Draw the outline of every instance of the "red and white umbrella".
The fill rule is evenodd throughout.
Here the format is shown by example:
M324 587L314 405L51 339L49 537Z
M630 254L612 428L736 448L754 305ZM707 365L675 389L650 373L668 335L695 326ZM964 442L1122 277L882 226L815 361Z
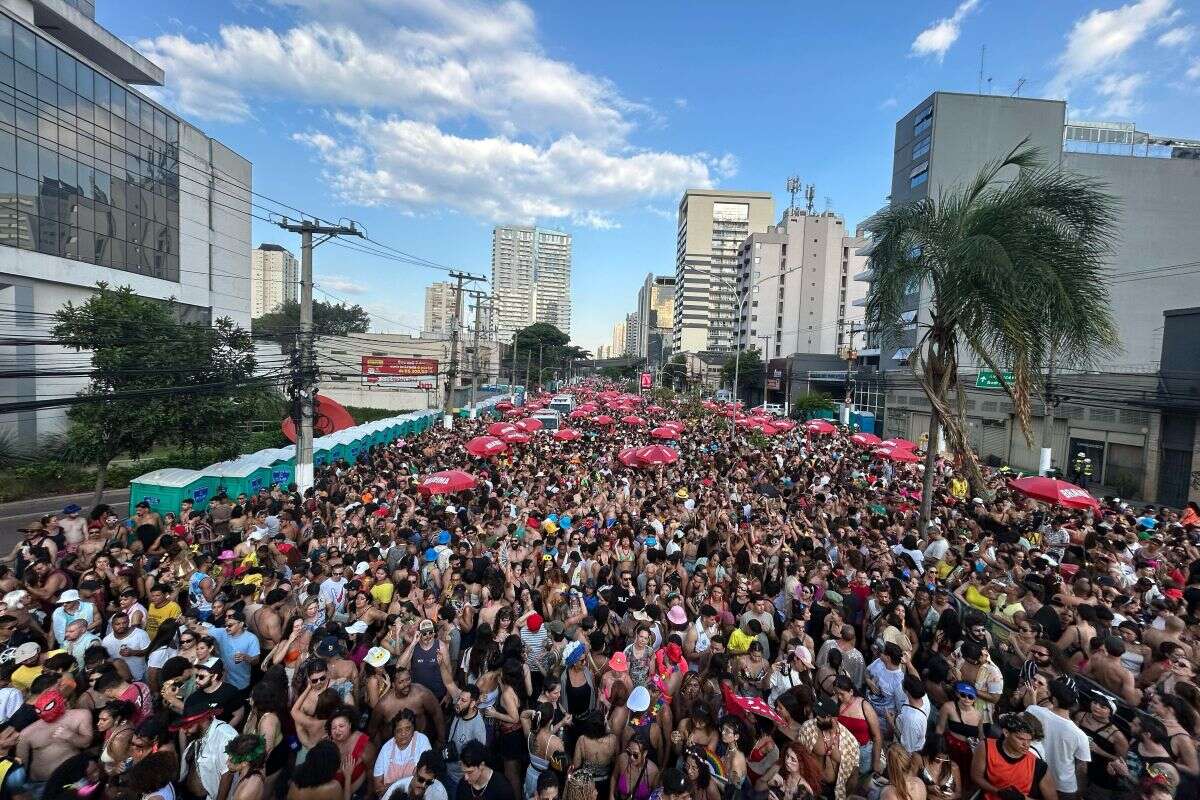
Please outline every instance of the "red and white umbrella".
M526 444L531 441L531 437L528 433L518 430L503 435L501 438L506 444Z
M1032 476L1007 481L1009 486L1027 496L1040 501L1072 508L1099 510L1100 502L1083 488L1066 481L1046 477Z
M499 438L492 436L479 436L471 439L467 444L465 448L470 455L481 457L489 457L501 454L508 450L506 443Z
M862 447L875 447L882 444L882 440L877 436L871 433L861 432L849 437L851 442Z
M568 419L585 419L589 417L591 411L585 410L582 407L572 411L568 415Z
M876 457L903 463L916 463L922 461L921 457L910 450L902 447L892 446L885 445L872 449L871 454Z
M631 414L622 418L621 422L626 425L633 427L641 427L646 424L646 420L638 416Z
M666 409L660 406L656 405L648 405L645 410L647 414L652 414L656 415L665 413Z
M662 445L651 445L636 450L635 454L640 464L647 465L658 465L671 464L678 460L679 456L677 451L669 447Z
M836 429L834 425L825 420L817 419L812 419L804 423L805 429L812 434L821 435L830 435L834 433Z
M769 719L779 725L785 725L783 718L769 705L759 697L737 695L729 685L723 683L721 687L726 712L740 717L748 723L754 723L749 715L755 715Z
M628 447L619 451L616 458L623 464L628 467L635 467L640 465L636 452L638 448L632 447Z
M616 420L612 417L608 415L599 415L593 419L593 422L598 425L606 426L614 424Z
M686 429L686 425L682 421L676 420L671 420L660 423L662 427L666 427L674 429L677 433L681 433Z
M898 447L910 450L915 449L916 444L906 439L900 438L890 438L881 442L882 446L894 447Z
M524 409L517 408L513 408L504 412L504 416L508 418L516 418L523 417L526 413Z
M488 426L488 432L491 436L498 437L505 435L503 434L514 432L518 430L513 424L505 422L496 422Z
M502 401L495 404L495 409L502 412L507 411L513 408L513 404L508 401Z
M418 488L421 493L429 495L453 493L470 489L477 485L475 476L460 470L450 470L430 474L421 481Z
M579 439L583 436L580 432L574 429L566 428L561 428L552 433L553 438L560 441L574 441Z
M776 419L770 423L772 427L781 432L787 432L792 430L796 427L796 423L794 421L787 419Z
M543 428L543 424L540 420L531 418L521 420L516 423L517 428L528 433L533 433Z
M670 440L677 439L679 434L674 427L664 426L653 428L650 432L650 436L657 439Z

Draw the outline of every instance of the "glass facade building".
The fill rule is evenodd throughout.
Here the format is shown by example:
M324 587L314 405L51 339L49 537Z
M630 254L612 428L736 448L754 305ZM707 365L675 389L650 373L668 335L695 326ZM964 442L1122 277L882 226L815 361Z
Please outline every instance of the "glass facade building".
M16 247L172 281L179 282L180 226L180 122L153 103L72 56L45 37L6 16L0 15L0 245Z

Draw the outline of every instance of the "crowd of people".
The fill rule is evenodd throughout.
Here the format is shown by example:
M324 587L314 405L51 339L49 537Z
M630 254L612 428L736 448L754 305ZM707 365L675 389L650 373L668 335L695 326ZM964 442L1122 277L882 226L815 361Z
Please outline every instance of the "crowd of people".
M1045 505L1014 492L997 470L973 491L950 455L935 459L930 520L920 523L925 459L880 459L840 427L739 426L736 410L680 397L655 406L612 389L578 386L577 439L539 431L478 458L465 448L494 421L462 419L317 470L314 488L274 487L251 496L218 491L205 508L68 508L30 524L0 566L0 798L155 800L815 800L968 800L1197 798L1200 724L1200 508L1135 507L1104 497L1098 513ZM641 464L626 448L650 444L649 426L676 421L671 463ZM428 477L448 469L467 472L471 485L448 492ZM633 409L650 424L596 419Z

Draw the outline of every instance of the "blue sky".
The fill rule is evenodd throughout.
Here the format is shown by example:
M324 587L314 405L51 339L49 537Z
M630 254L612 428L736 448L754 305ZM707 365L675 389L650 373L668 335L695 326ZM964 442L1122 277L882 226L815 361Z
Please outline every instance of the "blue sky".
M888 191L894 121L934 90L976 91L983 45L985 88L1008 95L1023 77L1022 95L1066 97L1076 118L1136 121L1142 130L1200 139L1200 6L1180 0L987 0L833 3L763 2L481 2L470 0L100 0L97 19L167 69L167 84L156 96L254 162L254 190L326 218L349 217L363 222L373 239L442 264L488 275L491 226L497 222L534 222L574 233L574 339L589 350L608 341L613 323L631 309L645 273L674 273L674 210L684 187L699 185L772 191L778 208L786 204L784 181L793 173L815 186L817 208L840 211L854 227L882 203ZM423 288L445 273L327 246L316 252L317 287L368 307L379 330L412 331L421 325ZM254 238L296 246L295 237L256 221Z

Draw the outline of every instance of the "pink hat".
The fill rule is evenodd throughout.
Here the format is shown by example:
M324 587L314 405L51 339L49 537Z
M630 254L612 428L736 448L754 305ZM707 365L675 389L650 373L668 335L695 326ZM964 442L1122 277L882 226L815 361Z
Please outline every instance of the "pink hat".
M609 668L616 672L628 672L628 660L626 654L622 651L616 651L610 658L608 662Z
M667 613L667 618L672 624L683 625L687 623L687 615L684 609L678 605L673 605Z
M236 557L234 551L230 550L223 550L219 556L219 560L232 560Z

